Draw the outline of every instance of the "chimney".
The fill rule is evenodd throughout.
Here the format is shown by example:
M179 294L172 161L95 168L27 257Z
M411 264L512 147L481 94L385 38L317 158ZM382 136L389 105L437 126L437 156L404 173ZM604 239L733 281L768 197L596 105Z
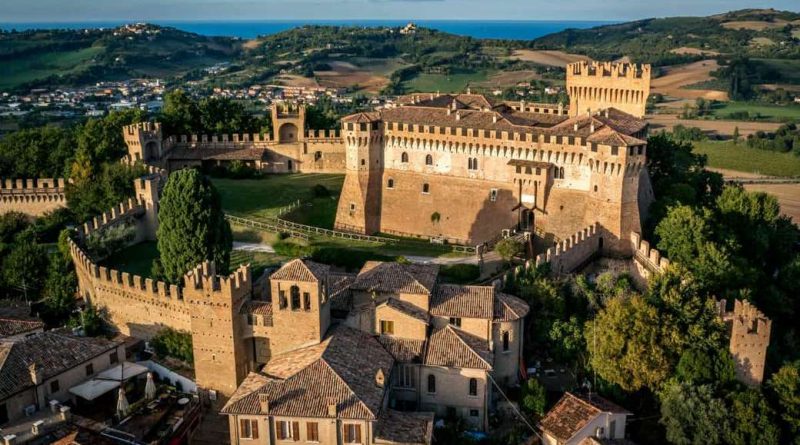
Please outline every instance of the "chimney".
M380 388L384 388L385 382L385 376L383 370L379 368L376 373L375 376L375 380L376 386Z
M329 398L327 402L327 412L328 416L332 417L336 417L337 415L337 405L335 401L333 399Z
M37 363L31 363L28 368L29 369L30 377L32 381L35 385L41 384L42 382L42 373L41 371L36 364Z
M493 114L493 123L497 123L497 115L495 114Z
M13 434L11 434L3 436L3 445L13 445L17 443L16 438L17 440L17 436Z
M269 399L267 394L259 393L258 395L258 399L260 408L260 412L263 414L269 414Z
M575 129L573 130L577 132L579 129L579 124L577 123L575 123L573 128Z
M471 89L469 86L467 89L467 94L470 95L471 95Z
M446 111L447 116L450 116L451 115L451 111L453 111L449 108L447 108L447 113Z
M457 109L457 103L456 99L453 99L451 106L452 109L455 110Z
M526 111L525 107L526 107L525 101L523 100L521 100L520 103L520 111L524 112Z
M594 133L595 131L595 126L593 121L590 126L590 133Z
M456 111L456 120L459 121L461 117L460 112L461 111Z
M609 118L609 110L607 109L605 109L604 114L605 118Z

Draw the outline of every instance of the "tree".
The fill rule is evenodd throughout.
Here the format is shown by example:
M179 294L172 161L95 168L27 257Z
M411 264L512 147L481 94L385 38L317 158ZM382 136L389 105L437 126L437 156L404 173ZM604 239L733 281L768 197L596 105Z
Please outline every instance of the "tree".
M17 236L7 256L3 261L2 276L6 285L18 291L19 295L24 295L29 299L35 299L42 285L42 273L47 267L47 252L41 245L37 244L33 230L27 229Z
M738 144L740 140L740 131L738 126L736 126L733 133L732 138L734 144Z
M504 261L509 262L518 255L523 252L524 247L522 243L512 238L506 238L496 243L495 249Z
M581 323L575 316L571 316L567 321L557 320L553 321L549 333L550 349L557 360L561 362L578 362L578 365L583 366L586 345Z
M710 353L704 348L693 347L684 351L680 358L675 371L675 375L678 381L694 384L710 384L714 383L727 384L735 380L735 371L733 359L729 351L723 348L718 348Z
M635 295L629 298L618 298L609 300L606 307L600 311L594 320L585 322L584 335L590 356L590 366L604 379L623 388L627 391L635 391L644 387L657 388L671 373L670 353L661 342L661 322L656 309L648 304L642 297Z
M222 211L219 195L211 182L198 171L193 169L184 169L171 174L164 189L160 202L158 231L157 236L161 264L166 280L172 283L179 283L185 273L205 260L214 261L219 272L224 274L229 266L232 236L230 227Z
M740 392L729 393L727 397L730 420L723 434L725 443L733 445L747 445L752 444L777 445L779 440L780 432L774 421L774 413L758 389L747 389Z
M199 115L198 104L188 95L182 90L178 89L169 92L164 95L164 105L162 109L160 119L163 125L163 129L166 134L185 135L189 135L198 131L201 127Z
M136 109L113 112L100 119L89 119L77 132L77 149L79 153L86 153L93 164L116 161L126 154L127 149L122 132L122 128L127 125L143 121L147 118L143 111Z
M69 319L76 306L76 291L78 286L77 277L72 267L71 261L59 253L51 256L51 259L42 293L44 301L44 312L42 315L46 322L52 326L60 326Z
M787 435L795 438L793 443L798 444L800 436L800 361L793 362L784 364L771 378L767 384L767 386L776 405L779 409L780 417L786 427Z
M522 388L522 406L525 412L530 415L536 417L540 417L545 413L546 403L546 390L536 378L529 378Z
M666 437L669 443L677 445L714 445L724 443L723 434L727 427L728 415L724 401L715 397L712 385L701 385L697 386L686 383L678 383L672 382L665 387L660 396L661 404L661 416L660 423L666 428Z

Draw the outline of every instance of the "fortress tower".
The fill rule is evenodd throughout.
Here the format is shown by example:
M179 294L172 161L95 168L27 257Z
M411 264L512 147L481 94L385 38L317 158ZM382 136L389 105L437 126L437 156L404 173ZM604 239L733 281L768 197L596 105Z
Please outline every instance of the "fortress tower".
M305 107L302 105L295 106L287 104L273 104L271 111L273 130L275 141L279 143L293 143L305 140Z
M243 321L239 310L252 292L252 280L250 268L243 265L228 277L218 277L213 262L205 262L185 275L184 282L183 298L190 308L194 363L197 384L202 387L216 389L228 396L233 393L250 370L246 345L239 336L243 328Z
M159 182L162 180L157 174L144 177L134 180L134 186L136 199L144 204L145 208L144 224L141 225L143 231L141 238L155 242L158 225Z
M131 163L139 162L150 163L160 160L163 156L162 143L163 137L160 123L145 122L124 126L123 133L124 140L128 148L128 161Z
M592 62L582 61L567 65L566 72L566 82L568 93L570 97L570 116L575 116L586 113L591 113L613 107L639 118L644 117L646 110L646 104L650 91L651 66L646 64L641 65L626 63L600 62Z
M346 147L346 176L338 205L336 223L337 229L370 234L380 231L380 223L382 191L381 183L384 163L383 128L378 113L360 113L343 119L343 127L342 131Z
M733 356L737 379L748 386L759 386L763 380L766 352L769 343L771 332L771 320L767 317L748 301L736 300L733 312L724 312L726 302L722 299L719 304L722 317L730 329L730 351Z

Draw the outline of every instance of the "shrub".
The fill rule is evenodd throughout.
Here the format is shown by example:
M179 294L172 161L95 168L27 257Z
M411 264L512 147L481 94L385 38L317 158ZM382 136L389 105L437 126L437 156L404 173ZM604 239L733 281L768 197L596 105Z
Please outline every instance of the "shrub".
M454 264L441 267L440 272L440 277L449 282L460 284L464 284L473 282L479 278L480 274L480 269L478 265L470 264Z
M321 198L330 197L331 195L330 191L328 188L321 184L317 184L312 187L312 192L314 197L317 198Z
M510 262L513 258L523 252L523 245L521 242L511 238L507 238L498 242L495 249L498 253L506 262Z
M103 259L109 257L123 248L135 238L136 231L135 227L129 224L121 224L93 232L88 236L86 241L87 247L94 257L98 259Z

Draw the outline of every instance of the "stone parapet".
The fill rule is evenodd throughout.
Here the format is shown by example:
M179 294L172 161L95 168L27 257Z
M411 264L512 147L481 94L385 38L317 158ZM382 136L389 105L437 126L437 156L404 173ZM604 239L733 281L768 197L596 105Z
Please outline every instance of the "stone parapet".
M594 224L562 240L553 247L547 249L545 253L537 255L535 259L535 265L538 266L550 262L551 272L558 275L565 274L572 272L582 265L586 264L594 255L600 252L601 248L599 240L601 238L603 231L599 224Z
M36 179L8 179L0 180L0 214L10 211L17 211L27 215L36 217L59 208L66 207L66 181L62 178L40 178Z

